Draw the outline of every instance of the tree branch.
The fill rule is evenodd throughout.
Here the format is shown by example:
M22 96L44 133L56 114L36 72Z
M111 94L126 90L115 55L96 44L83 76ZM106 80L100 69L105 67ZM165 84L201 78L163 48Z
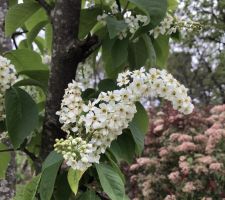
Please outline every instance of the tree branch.
M79 62L83 61L88 56L98 47L100 42L96 36L88 36L83 42L78 39L80 16L81 4L81 0L67 0L65 1L56 1L55 7L51 12L51 19L53 27L53 32L52 59L50 75L48 86L48 93L46 103L45 115L43 128L42 141L41 153L40 154L41 160L44 160L53 148L54 143L56 138L62 138L67 135L61 129L61 125L57 116L56 113L60 108L61 103L65 90L70 82L75 79L76 71Z

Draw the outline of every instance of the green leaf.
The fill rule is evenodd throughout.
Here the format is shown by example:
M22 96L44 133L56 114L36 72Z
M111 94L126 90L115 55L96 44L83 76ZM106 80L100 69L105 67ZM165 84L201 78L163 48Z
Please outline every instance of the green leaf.
M37 86L43 89L44 92L46 92L45 88L46 89L39 81L32 79L23 79L17 82L12 86L16 87L23 86L27 86L32 85L33 86Z
M115 171L111 166L104 164L95 164L101 185L105 193L113 200L123 200L125 195L125 191L124 184L120 176Z
M9 7L11 7L17 4L17 0L10 0L8 1Z
M103 92L112 91L118 89L118 88L115 81L111 79L104 79L99 82L98 87L99 91Z
M17 72L20 73L24 71L42 70L46 70L48 69L47 65L43 64L40 56L38 53L28 49L18 49L6 53L5 56L9 59L10 59L13 65L15 65L16 69Z
M102 58L104 63L104 67L108 78L115 79L116 79L119 72L123 70L124 66L125 65L122 65L118 67L113 67L113 60L112 53L112 49L116 41L116 39L110 39L108 35L106 35L103 40L102 43Z
M24 49L25 47L25 49L29 48L32 49L32 46L28 46L27 39L23 39L25 40L21 40L19 44L19 49Z
M104 65L103 65L107 75L110 78L116 78L119 71L119 68L113 68L112 65L112 59L111 52L113 45L114 44L116 40L114 39L112 40L111 41L107 35L103 40L102 43L102 57Z
M27 184L23 186L21 186L18 188L16 192L16 197L15 195L14 200L33 200L37 199L35 197L39 183L41 178L41 174L39 174L39 175L35 177Z
M52 41L53 33L52 24L50 23L46 25L45 30L46 28L45 32L45 36L46 40L45 39L46 43L46 49L48 50L49 56L51 54L52 46Z
M101 200L95 193L94 191L89 190L87 191L81 195L78 199L79 200Z
M62 172L62 170L60 174L58 174L55 185L54 195L54 199L57 200L69 200L71 195L72 195L72 192L67 179L67 173L66 171ZM62 186L63 184L63 188Z
M5 179L5 175L8 165L10 161L10 157L11 157L9 152L0 152L0 179ZM7 149L7 146L2 143L0 143L0 150L4 150Z
M82 91L82 95L81 95L83 100L86 101L90 100L94 98L98 98L96 97L98 96L95 89L91 88L87 88L83 93Z
M126 181L124 176L120 169L120 168L114 160L113 160L111 155L109 154L111 153L106 152L105 154L107 158L108 159L110 164L114 169L120 176L124 183L124 185Z
M12 63L16 68L16 70L19 74L23 74L28 76L33 79L40 82L43 86L47 87L47 85L49 74L48 66L42 63L42 60L39 54L31 50L27 49L18 49L6 53L5 55Z
M68 177L67 175L68 181L68 182L72 191L73 191L76 196L78 190L79 184L79 182L82 176L85 171L75 170L71 168L70 168L68 172Z
M156 55L155 50L150 37L146 34L143 34L142 37L145 43L146 49L148 59L149 63L148 61L150 67L156 66Z
M31 45L34 40L37 36L38 34L41 30L48 22L49 21L42 21L40 22L35 26L34 27L27 35L27 39L28 45Z
M120 40L118 40L120 39L116 40L112 47L112 53L111 51L112 61L112 67L116 68L119 67L125 63L126 63L128 55L128 39Z
M113 141L109 150L113 155L116 159L118 163L122 161L126 161L128 163L132 163L133 159L135 155L135 143L131 133L130 130L124 130L122 135L120 135L117 139Z
M37 36L34 40L34 42L37 46L39 48L40 52L42 55L45 54L45 39L44 39L41 37Z
M79 33L79 38L84 38L91 30L95 25L97 22L97 16L101 14L102 10L99 8L92 8L88 9L82 9L80 14L80 18Z
M144 147L144 137L148 130L149 121L148 119L148 115L144 107L138 102L137 101L136 106L137 112L134 117L132 121L129 125L129 127L131 131L133 137L136 145L136 151L139 156L142 152Z
M23 90L19 88L12 87L12 88L6 91L5 98L6 121L7 128L10 139L15 149L19 147L23 142L25 138L31 134L33 130L37 127L38 123L38 109L36 104L32 98Z
M134 4L140 9L148 16L150 20L150 24L154 26L154 27L157 26L164 17L166 13L167 9L167 0L134 0L130 0L128 1Z
M39 189L41 200L50 200L52 196L54 188L54 186L57 174L63 160L63 159L62 155L58 154L54 151L52 151L48 156L44 162L42 168L42 175L40 183Z
M128 57L128 61L131 68L132 69L137 69L145 65L147 58L148 57L146 48L145 43L145 41L141 37L137 40L139 41L134 42L130 41L129 46L129 48L128 53L129 51Z
M29 17L31 17L34 13L40 9L40 5L38 3L34 2L27 2L29 3L17 4L10 8L8 12L7 13L5 20L5 32L7 36L9 36L14 32L15 32L17 28L21 27L26 21Z
M25 23L26 29L29 31L33 29L37 24L43 21L47 21L51 22L50 21L45 10L42 7L30 17L29 18Z
M108 16L106 19L107 26L109 34L110 39L112 39L116 37L118 33L119 33L125 29L127 28L127 23L126 25L125 21L121 20L117 20L116 18Z
M168 10L175 11L177 9L178 5L178 1L176 0L167 0L168 2Z
M166 66L167 61L169 53L169 36L165 36L161 35L156 39L152 40L153 45L155 50L156 56L156 62L157 66L161 67L162 68Z

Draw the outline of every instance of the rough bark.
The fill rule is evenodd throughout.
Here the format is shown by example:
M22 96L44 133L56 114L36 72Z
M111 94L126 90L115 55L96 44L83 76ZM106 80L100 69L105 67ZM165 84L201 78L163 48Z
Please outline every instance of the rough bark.
M56 113L60 108L61 101L64 95L64 91L67 87L68 83L75 79L76 71L78 63L87 57L91 52L91 48L98 43L97 38L95 37L89 37L84 41L79 41L78 38L79 28L79 24L81 5L81 0L68 0L66 1L58 0L55 5L54 9L50 13L50 17L52 22L53 30L52 58L51 69L48 88L48 92L46 104L46 110L44 122L42 138L41 159L43 160L49 153L53 149L53 145L56 138L65 137L65 133L61 130L61 126L59 122L58 117Z
M0 180L0 200L7 200L12 199L15 193L16 179L15 172L16 174L16 169L15 152L11 152L11 159L9 165L7 169L6 176L4 180ZM7 9L7 0L0 0L0 54L6 51L8 51L12 49L12 46L10 38L6 38L4 34L4 20ZM0 142L3 142L9 149L13 147L12 146L9 141L10 140L5 139Z
M0 0L0 53L10 50L12 47L10 39L5 37L4 32L4 20L7 9L7 0Z

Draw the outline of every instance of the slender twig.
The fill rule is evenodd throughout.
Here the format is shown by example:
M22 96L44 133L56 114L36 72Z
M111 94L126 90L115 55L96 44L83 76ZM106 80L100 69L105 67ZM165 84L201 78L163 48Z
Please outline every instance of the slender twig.
M18 49L18 45L17 45L15 36L12 36L12 40L14 45L16 49Z
M116 0L116 2L118 6L118 9L121 13L121 5L119 0Z
M129 1L128 0L123 10L122 14L123 16L126 12L129 5Z
M17 148L16 150L12 148L10 149L6 149L0 150L0 153L7 152L17 151Z
M13 43L16 49L18 49L18 46L16 42L16 37L28 32L27 30L23 31L18 31L13 33L11 37L13 41Z
M10 148L11 149L6 149L0 150L0 153L9 152L17 151L21 151L25 153L25 154L29 156L29 157L32 161L36 161L38 159L34 154L30 152L25 148L20 148L16 149Z
M33 162L34 160L34 162L38 160L38 159L34 154L30 152L25 148L22 150Z

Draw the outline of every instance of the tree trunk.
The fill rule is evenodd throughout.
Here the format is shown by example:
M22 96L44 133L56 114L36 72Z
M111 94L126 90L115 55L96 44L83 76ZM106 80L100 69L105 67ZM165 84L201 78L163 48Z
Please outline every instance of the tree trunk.
M11 159L9 165L7 169L5 180L0 180L0 200L7 200L12 199L15 193L16 179L15 172L16 174L16 169L15 152L11 152ZM1 54L6 51L8 51L12 49L12 46L10 38L6 38L4 34L4 20L8 5L8 4L7 0L0 0L0 54ZM4 138L2 142L9 148L12 148L12 146L9 141L10 140L5 139Z
M56 113L60 108L62 97L63 99L64 92L67 87L68 83L72 82L73 79L75 79L76 71L78 63L85 59L92 52L91 48L98 43L97 37L88 37L83 41L79 41L78 37L79 29L79 25L81 5L81 0L70 0L62 1L58 0L55 5L54 9L49 12L52 23L53 29L52 59L50 76L48 86L48 93L47 97L45 115L42 138L41 160L44 160L49 153L49 152L53 150L53 144L55 143L55 139L65 137L66 135L62 130Z

